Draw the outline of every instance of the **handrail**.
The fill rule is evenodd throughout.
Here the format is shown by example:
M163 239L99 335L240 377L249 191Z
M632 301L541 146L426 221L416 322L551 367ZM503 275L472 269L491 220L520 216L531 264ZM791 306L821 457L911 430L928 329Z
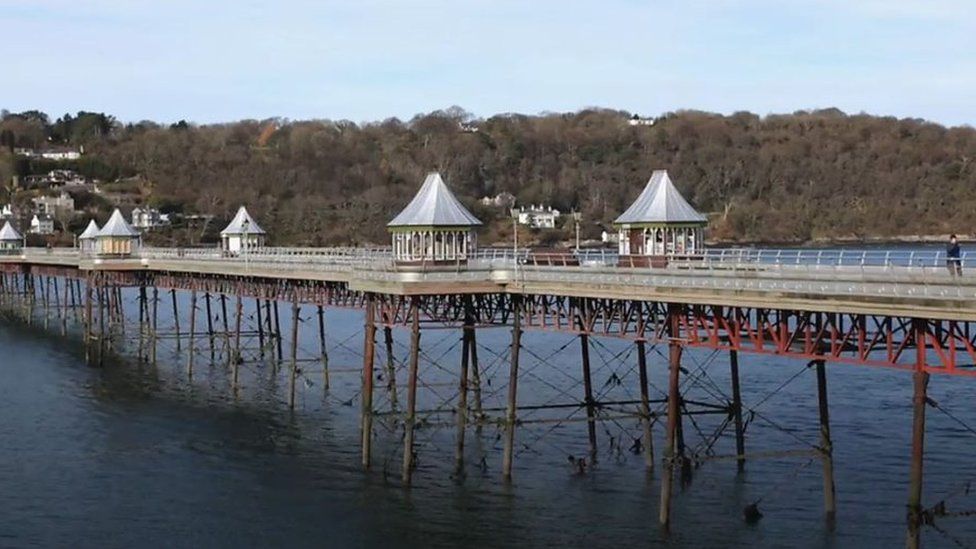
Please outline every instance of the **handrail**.
M583 272L601 270L619 273L685 271L731 272L741 276L754 276L759 272L789 276L856 273L875 276L915 275L930 276L936 280L955 279L947 267L948 258L944 250L774 249L730 248L709 249L697 254L675 254L652 261L640 256L621 256L611 249L585 249L577 252L489 247L476 250L462 258L444 262L418 262L405 265L395 262L390 247L323 247L319 248L273 247L254 248L232 253L216 248L168 248L144 246L134 250L131 257L138 260L197 261L232 263L284 269L320 269L329 271L374 270L378 272L441 272L447 267L455 273L488 269L511 269L517 266ZM19 258L42 257L68 261L75 259L98 259L97 254L73 248L21 248L1 251L0 259L5 262ZM976 278L969 268L970 258L976 255L964 251L958 261L963 270L962 281Z

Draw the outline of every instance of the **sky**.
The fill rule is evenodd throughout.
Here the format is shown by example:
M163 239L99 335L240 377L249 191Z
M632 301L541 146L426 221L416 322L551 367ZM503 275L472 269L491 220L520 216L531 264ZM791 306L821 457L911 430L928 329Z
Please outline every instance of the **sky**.
M80 110L107 112L126 122L145 120L207 123L272 117L369 121L412 115L457 105L481 117L510 111L529 114L597 107L620 109L651 116L684 108L726 113L744 110L764 114L833 107L849 112L924 118L949 125L976 125L976 13L971 0L716 0L712 1L600 0L279 0L272 2L241 0L0 0L0 33L6 54L0 66L0 107L15 111L37 108L55 116Z

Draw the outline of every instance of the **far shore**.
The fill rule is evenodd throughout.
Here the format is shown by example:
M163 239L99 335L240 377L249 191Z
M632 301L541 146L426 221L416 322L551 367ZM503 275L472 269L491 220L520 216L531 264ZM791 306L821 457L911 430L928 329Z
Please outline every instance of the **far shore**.
M873 246L908 245L923 245L945 244L950 240L950 233L941 235L917 235L882 237L866 237L862 236L819 238L808 240L788 240L784 241L768 240L732 240L728 239L714 240L706 240L706 245L718 247L772 247L781 246L812 248L831 246L847 246L858 245ZM959 242L963 244L976 242L976 238L966 235L957 235Z

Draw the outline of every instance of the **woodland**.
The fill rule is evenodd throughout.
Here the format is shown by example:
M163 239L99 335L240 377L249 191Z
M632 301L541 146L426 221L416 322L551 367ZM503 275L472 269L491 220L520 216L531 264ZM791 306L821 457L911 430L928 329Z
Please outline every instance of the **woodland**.
M482 205L479 198L513 193L519 205L543 204L564 212L581 211L583 239L596 239L639 193L654 169L666 169L685 198L710 217L710 241L800 243L910 238L976 233L976 131L971 127L947 127L922 120L845 113L830 109L761 116L743 111L729 115L692 111L665 113L648 125L630 125L631 112L591 108L574 113L502 114L479 120L458 106L413 117L362 123L339 120L247 120L218 124L120 122L105 113L80 112L53 120L41 111L0 112L0 177L9 200L17 200L16 180L58 167L72 169L105 183L135 181L140 189L134 201L177 214L210 214L223 221L244 203L269 233L275 245L313 246L386 243L386 222L412 198L427 171L439 170L458 197L483 221L482 243L510 240L511 222L508 209ZM81 160L54 162L22 157L15 148L83 147ZM569 223L553 231L535 231L527 237L541 245L558 245L572 238L572 216L564 216ZM113 204L87 197L90 212L104 220ZM186 241L187 235L175 230L160 237Z

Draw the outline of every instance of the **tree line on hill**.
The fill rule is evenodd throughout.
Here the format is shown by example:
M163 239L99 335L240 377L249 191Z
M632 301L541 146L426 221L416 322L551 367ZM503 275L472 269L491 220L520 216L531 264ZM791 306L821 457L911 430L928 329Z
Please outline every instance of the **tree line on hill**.
M542 203L560 210L582 212L584 238L598 236L635 199L654 169L666 169L690 203L711 216L710 237L723 241L803 242L826 239L898 238L903 236L976 233L976 131L971 127L947 127L917 119L853 115L831 109L761 117L744 111L727 116L690 110L664 114L651 125L629 125L629 112L596 109L534 116L505 114L478 121L458 107L401 120L393 118L379 122L254 120L212 125L139 123L122 124L107 114L82 112L52 121L43 112L0 113L0 178L49 168L12 155L13 148L58 145L84 146L86 155L72 166L98 179L139 175L152 183L150 203L176 212L209 213L228 219L239 205L246 204L278 245L318 245L386 243L385 223L410 200L428 171L439 170L462 201L487 224L482 242L510 238L509 212L480 204L477 199L509 191L521 205ZM544 244L570 238L571 227L533 235Z

